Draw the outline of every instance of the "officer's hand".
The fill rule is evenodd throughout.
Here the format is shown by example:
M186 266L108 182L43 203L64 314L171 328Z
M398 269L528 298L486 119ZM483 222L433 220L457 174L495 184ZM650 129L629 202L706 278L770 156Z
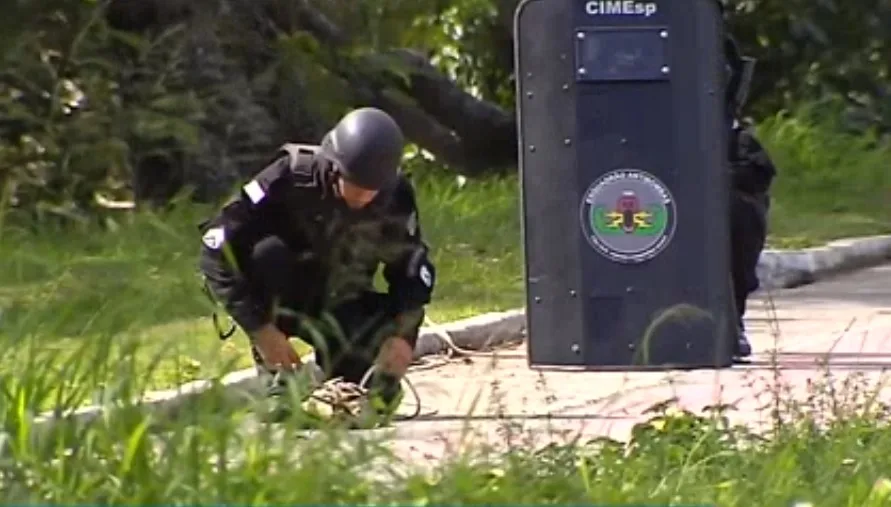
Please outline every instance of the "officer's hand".
M301 362L299 357L295 350L289 341L287 336L283 333L274 325L268 325L253 334L253 338L255 346L263 359L267 368L275 370L281 369L290 370L300 366Z

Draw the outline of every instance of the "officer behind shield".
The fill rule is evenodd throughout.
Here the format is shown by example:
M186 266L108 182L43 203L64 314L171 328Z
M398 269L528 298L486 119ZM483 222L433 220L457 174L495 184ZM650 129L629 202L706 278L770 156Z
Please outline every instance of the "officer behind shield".
M769 190L776 173L776 169L768 154L756 138L750 126L744 125L740 119L742 108L745 104L755 61L750 58L742 57L734 40L728 36L725 40L725 52L730 76L726 92L727 115L730 133L729 140L729 156L732 176L731 211L731 272L738 319L738 338L735 354L738 359L750 356L752 351L747 337L743 319L748 297L760 287L756 267L765 244L770 201Z
M372 107L350 111L323 139L320 146L285 145L275 159L242 188L238 196L200 228L203 238L199 264L208 289L249 336L253 358L262 374L270 376L270 395L282 394L282 372L300 372L304 366L288 339L295 336L314 343L318 365L328 378L340 377L357 385L374 364L368 405L384 416L390 415L402 398L400 383L413 358L414 345L433 291L435 271L421 234L413 187L398 170L405 142L401 130L389 115ZM380 265L389 288L385 294L373 291L373 279ZM324 328L325 315L333 317L333 324Z

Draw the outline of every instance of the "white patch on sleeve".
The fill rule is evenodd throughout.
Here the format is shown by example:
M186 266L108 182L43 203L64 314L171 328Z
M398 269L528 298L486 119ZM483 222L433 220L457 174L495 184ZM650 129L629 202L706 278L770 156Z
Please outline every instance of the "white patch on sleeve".
M422 265L419 271L419 275L421 280L427 288L431 288L433 280L432 279L432 275L426 265Z
M418 223L417 212L412 212L407 221L406 226L407 231L410 237L414 237L417 233Z
M252 181L245 185L244 185L243 189L246 194L254 204L256 204L266 197L266 194L260 185L256 180L252 180Z
M217 227L208 230L201 239L204 245L213 250L219 250L225 241L225 229L222 227Z

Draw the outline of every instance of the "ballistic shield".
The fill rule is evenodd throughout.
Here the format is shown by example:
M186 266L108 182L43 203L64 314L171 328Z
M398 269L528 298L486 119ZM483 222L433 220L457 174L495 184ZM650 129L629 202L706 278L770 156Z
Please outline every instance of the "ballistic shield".
M716 0L655 1L611 0L523 0L515 13L515 55L530 365L629 368L717 367L730 365L736 332L729 268L729 171L727 155L726 79L721 12Z

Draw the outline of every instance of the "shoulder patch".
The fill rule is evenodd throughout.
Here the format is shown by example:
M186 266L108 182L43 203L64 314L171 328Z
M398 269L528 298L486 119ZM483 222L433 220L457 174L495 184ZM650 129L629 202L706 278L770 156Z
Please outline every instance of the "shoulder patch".
M220 249L225 241L225 229L222 227L216 227L208 230L202 238L203 244L212 250L216 250Z
M263 200L266 196L266 193L258 181L255 179L244 185L243 189L245 193L251 201L252 203L257 204Z
M419 272L419 275L422 282L427 288L432 288L433 283L433 279L432 274L426 265L422 265Z

